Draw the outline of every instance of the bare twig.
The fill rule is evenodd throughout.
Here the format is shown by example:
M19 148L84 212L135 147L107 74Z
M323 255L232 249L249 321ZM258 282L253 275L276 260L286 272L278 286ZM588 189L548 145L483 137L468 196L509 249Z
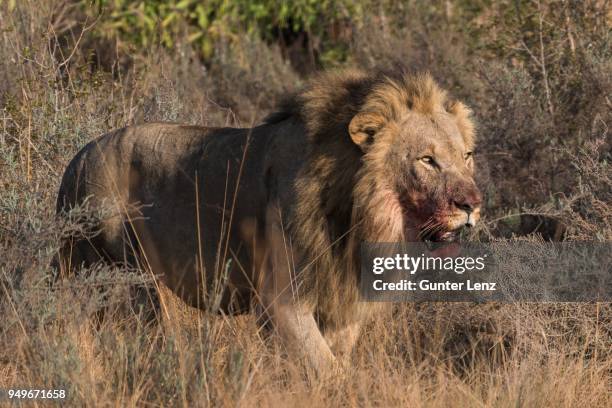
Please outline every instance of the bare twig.
M539 28L539 32L540 54L541 68L548 107L549 112L552 116L554 112L549 84L545 56L545 51L543 37L543 19L541 7L541 3L542 2L538 1L538 12Z

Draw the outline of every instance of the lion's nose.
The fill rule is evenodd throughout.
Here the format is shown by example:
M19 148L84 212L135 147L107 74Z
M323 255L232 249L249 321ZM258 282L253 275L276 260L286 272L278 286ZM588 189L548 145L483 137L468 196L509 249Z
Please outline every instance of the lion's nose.
M465 195L458 199L453 199L453 204L459 209L465 211L468 215L475 211L479 207L481 203L481 196L477 192L473 194Z
M466 213L467 217L465 224L466 227L474 227L477 220L477 215L475 215L475 211L479 208L481 200L480 201L479 194L472 199L454 200L453 199L453 203L457 209L464 211Z

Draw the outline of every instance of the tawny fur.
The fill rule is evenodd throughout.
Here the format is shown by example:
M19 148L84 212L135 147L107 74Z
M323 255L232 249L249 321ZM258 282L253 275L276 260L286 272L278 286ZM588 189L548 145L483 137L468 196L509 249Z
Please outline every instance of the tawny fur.
M95 208L111 201L120 214L100 221L94 238L70 238L61 250L61 266L72 270L101 261L147 267L188 304L207 309L211 300L224 312L235 313L252 309L253 304L262 303L287 343L296 343L293 350L304 350L316 367L333 360L333 350L350 350L359 329L359 322L376 309L372 303L362 303L358 293L360 244L364 242L388 242L417 239L416 224L407 228L408 223L427 224L442 213L454 225L465 223L466 214L451 205L456 200L468 200L477 206L481 200L471 177L473 170L469 154L474 144L474 128L468 107L459 102L451 102L428 74L370 73L355 69L322 74L280 106L262 125L251 129L220 129L157 123L118 129L91 142L76 155L65 172L58 197L58 212L63 213L85 203ZM417 150L430 149L436 143L437 154L447 159L451 170L439 177L424 170L415 156ZM421 210L433 206L437 209L421 221ZM209 295L210 288L220 289L217 297ZM369 133L371 124L377 128L374 137ZM128 213L126 208L138 208L137 213Z

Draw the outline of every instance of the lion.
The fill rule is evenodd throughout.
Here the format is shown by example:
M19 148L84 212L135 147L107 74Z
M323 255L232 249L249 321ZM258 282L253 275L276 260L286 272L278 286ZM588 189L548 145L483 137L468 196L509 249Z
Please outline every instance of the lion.
M100 219L93 237L67 239L60 252L62 272L101 262L147 268L188 305L207 310L213 301L222 313L254 312L270 322L291 354L305 359L319 372L335 365L338 357L349 354L358 338L360 328L376 310L374 304L361 301L359 291L359 249L362 242L454 241L462 228L472 226L479 220L481 195L473 179L475 132L470 109L460 101L451 101L429 74L345 70L321 74L307 83L303 90L287 98L261 125L251 128L209 128L166 123L152 123L128 127L106 134L86 145L68 165L58 193L57 213L64 214L86 202L90 206L112 205L113 215Z

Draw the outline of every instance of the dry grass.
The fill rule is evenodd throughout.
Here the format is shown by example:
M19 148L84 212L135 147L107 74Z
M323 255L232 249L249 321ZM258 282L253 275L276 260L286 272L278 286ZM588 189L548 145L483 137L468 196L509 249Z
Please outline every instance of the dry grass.
M610 304L504 304L398 304L390 315L381 315L367 327L346 371L324 379L307 378L301 368L284 359L277 341L261 335L253 317L209 316L183 307L169 295L164 297L175 319L150 318L148 306L135 311L129 299L134 283L150 284L139 274L103 266L50 287L51 261L63 234L79 226L54 218L55 198L62 171L71 157L86 141L110 129L144 121L167 120L210 125L249 125L267 114L277 96L299 85L301 80L273 45L247 39L217 55L205 68L186 46L176 50L154 49L132 55L115 55L101 68L88 59L88 49L96 42L69 1L20 2L12 13L0 3L0 275L0 387L66 388L73 406L221 406L611 406L612 328ZM604 2L584 2L583 8L570 9L543 1L544 32L540 37L532 3L520 22L502 18L502 6L491 6L475 16L437 14L428 9L400 10L395 18L412 23L399 25L393 16L375 12L350 42L349 63L369 66L396 59L431 71L455 93L470 100L480 122L482 179L488 202L481 237L499 232L498 219L517 212L542 213L553 218L571 219L567 238L612 240L612 185L609 126L612 122L609 37L600 30L609 23ZM465 33L461 18L487 33ZM105 307L105 319L97 325L95 317Z

